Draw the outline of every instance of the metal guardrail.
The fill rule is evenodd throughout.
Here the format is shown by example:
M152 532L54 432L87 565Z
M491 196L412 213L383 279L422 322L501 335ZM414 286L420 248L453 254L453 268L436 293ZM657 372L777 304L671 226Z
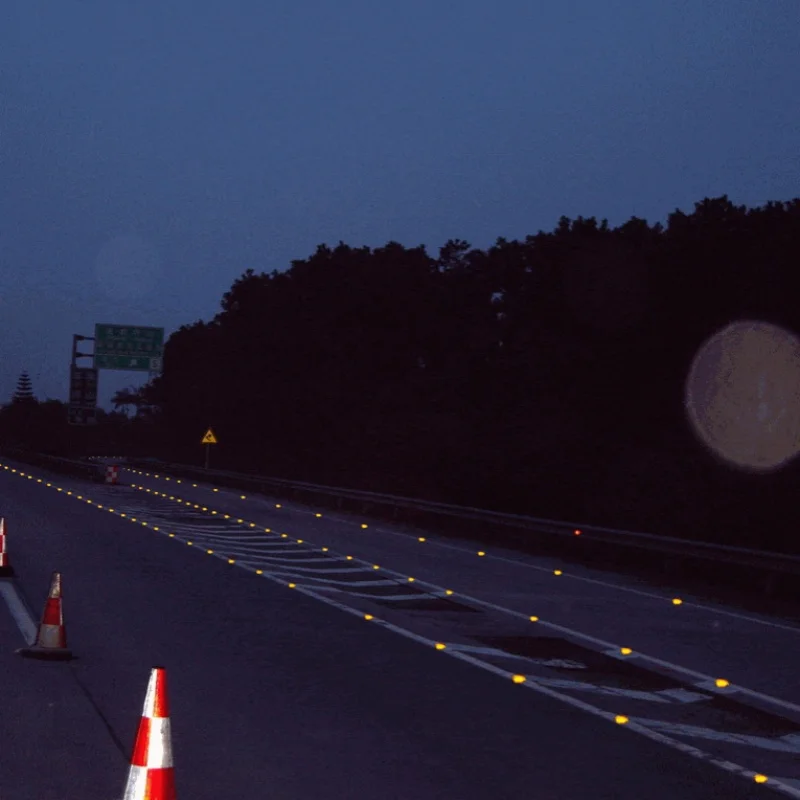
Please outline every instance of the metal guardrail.
M85 478L97 482L105 481L104 467L87 459L73 459L47 454L35 453L27 451L9 449L2 453L10 459L30 465L37 466L62 474L66 474L81 478Z
M800 596L800 557L786 554L616 529L586 524L549 520L523 515L491 511L406 497L219 470L205 470L181 464L171 464L152 459L128 459L129 464L152 471L204 480L212 479L235 488L246 487L267 493L271 490L289 494L298 500L320 498L334 500L338 509L355 502L363 513L379 508L392 509L395 520L403 517L411 521L436 517L478 524L484 532L516 532L510 537L519 542L536 538L540 543L543 536L558 540L573 553L590 551L596 554L599 548L612 549L624 558L640 559L647 554L660 560L661 565L677 569L688 563L719 566L724 564L728 571L738 571L746 584L753 584L753 574L758 574L762 588L769 594L788 589L793 596Z

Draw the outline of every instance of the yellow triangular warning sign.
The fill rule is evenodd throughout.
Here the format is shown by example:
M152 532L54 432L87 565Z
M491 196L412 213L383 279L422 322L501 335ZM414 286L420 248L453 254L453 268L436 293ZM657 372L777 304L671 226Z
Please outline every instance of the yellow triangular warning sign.
M210 427L205 434L203 438L201 443L206 444L217 444L217 439L214 434Z

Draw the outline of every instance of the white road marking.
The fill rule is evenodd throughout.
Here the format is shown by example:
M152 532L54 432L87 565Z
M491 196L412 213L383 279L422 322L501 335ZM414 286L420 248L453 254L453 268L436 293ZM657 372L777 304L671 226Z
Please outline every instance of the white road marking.
M13 582L6 580L0 580L0 592L5 600L11 614L19 629L26 644L33 642L39 628L30 615L27 608L20 597Z
M456 651L491 657L521 660L541 666L562 669L585 670L586 666L578 662L565 659L556 659L534 658L490 647L462 644L455 644L447 643L446 647Z
M305 568L299 567L293 567L291 571L285 571L281 574L291 574L304 575L305 573L326 574L334 575L335 574L343 574L366 573L366 570L356 567L345 567L329 569L313 568ZM273 560L266 558L262 561L257 564L268 566L273 564ZM273 565L277 568L286 568L285 564L282 563ZM237 555L233 551L229 551L231 555ZM389 583L396 584L396 580ZM310 575L305 577L311 577Z
M686 703L698 702L710 700L712 695L694 692L681 687L671 689L661 690L657 693L667 696L679 702Z
M800 635L800 627L748 615L685 599L683 606L687 608L693 608L707 612L794 633ZM639 596L666 602L670 597L589 577L572 574L568 572L562 577L571 580L588 583ZM552 574L551 568L509 557L487 552L485 558L544 573ZM473 556L475 551L433 538L428 538L426 543L440 548L454 551L464 555ZM378 525L368 530L407 539L413 538L416 534L397 531ZM325 514L325 519L350 525L355 524L352 519L341 517L334 512ZM317 513L292 505L283 504L284 510L308 514ZM198 484L198 488L210 491L213 487ZM564 523L565 529L573 526L569 523Z
M653 730L635 720L629 719L623 726L633 732L746 779L752 783L756 773L748 769ZM615 714L605 711L585 702L556 691L528 677L522 685L531 690L613 723L617 721ZM444 653L507 679L513 677L512 673L464 652L445 648ZM297 586L296 591L350 614L365 619L364 612L302 586ZM435 642L399 626L369 616L371 623L431 648ZM784 781L771 777L767 786L793 798L800 800L800 790L797 786L798 781L794 778ZM285 586L285 581L265 573L264 578ZM794 748L797 744L791 739L787 745ZM181 542L186 540L176 537Z
M796 734L791 734L781 737L771 738L745 734L736 734L692 725L637 718L639 724L655 730L676 735L717 741L780 752L800 754L800 737Z
M759 771L755 771L726 760L653 730L635 720L631 719L623 726L629 730L687 755L709 763L725 771L735 774L752 782ZM548 696L610 722L615 722L616 715L598 708L578 699L563 694L539 684L537 679L527 679L523 686L538 693ZM511 678L511 673L475 658L466 653L451 651L449 655L506 678ZM794 798L800 798L800 790L786 782L771 777L766 786ZM402 629L386 624L385 626L403 635Z
M730 694L737 693L761 700L779 708L800 714L800 705L754 691L738 685L731 685L723 688L717 687L713 677L664 660L636 651L626 657L663 668L672 673L690 677L698 688L702 688L717 694ZM541 628L555 631L568 638L592 645L593 649L603 652L620 651L620 645L600 639L573 629L539 619L536 624ZM530 615L470 595L456 593L450 597L460 603L486 608L520 619L530 621ZM447 593L445 588L423 580L416 580L415 587L429 589L434 596L441 597ZM407 580L407 575L382 567L382 574L398 578L402 583ZM354 564L353 572L363 571L356 565L361 565L371 569L371 562L358 558L354 558L349 562ZM374 600L398 600L398 597L378 597L351 592L354 596L365 597ZM343 555L331 550L328 554L334 560L344 560ZM333 572L333 570L319 570L323 572ZM309 548L313 544L308 542Z
M586 692L610 696L620 697L664 704L669 704L673 701L654 692L639 690L610 687L592 683L558 679L545 678L538 676L535 679L537 683L551 688Z

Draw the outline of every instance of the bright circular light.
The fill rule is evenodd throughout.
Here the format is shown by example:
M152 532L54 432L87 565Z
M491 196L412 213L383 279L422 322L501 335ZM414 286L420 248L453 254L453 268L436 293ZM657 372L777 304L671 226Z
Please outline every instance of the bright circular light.
M780 468L800 452L800 340L787 330L765 322L746 320L736 322L718 331L702 344L691 365L685 388L685 409L696 435L715 455L740 468L762 472Z

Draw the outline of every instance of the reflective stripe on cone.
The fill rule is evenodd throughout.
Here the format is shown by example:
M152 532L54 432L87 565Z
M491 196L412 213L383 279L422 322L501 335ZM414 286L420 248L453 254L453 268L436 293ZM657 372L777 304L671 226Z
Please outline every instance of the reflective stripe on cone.
M6 523L5 518L0 518L0 576L8 577L14 574L12 567L11 567L7 550Z
M152 668L142 714L131 758L131 764L123 800L176 800L171 740L171 730L166 683L166 669L159 667Z
M66 635L63 617L61 599L61 574L55 571L52 576L50 589L35 641L29 647L20 649L16 652L26 657L67 660L72 658L72 653L67 647Z

